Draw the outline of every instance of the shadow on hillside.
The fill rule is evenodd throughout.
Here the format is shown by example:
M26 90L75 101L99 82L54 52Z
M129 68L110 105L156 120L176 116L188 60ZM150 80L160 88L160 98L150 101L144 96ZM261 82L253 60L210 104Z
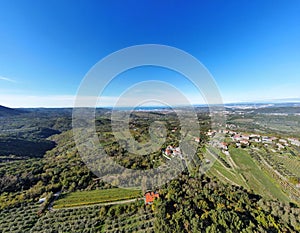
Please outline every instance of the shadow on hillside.
M8 156L9 155L14 155L28 157L34 158L38 157L42 157L46 152L47 151L53 149L56 145L56 143L51 141L45 140L33 141L21 139L7 138L3 139L0 139L0 155Z

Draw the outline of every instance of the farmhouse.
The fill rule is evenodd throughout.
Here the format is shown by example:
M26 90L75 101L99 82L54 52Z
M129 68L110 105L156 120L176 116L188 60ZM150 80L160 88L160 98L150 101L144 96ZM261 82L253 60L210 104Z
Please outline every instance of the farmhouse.
M247 135L241 135L242 140L249 140L251 138Z
M207 136L214 137L216 133L216 131L208 131L207 134Z
M40 204L45 202L46 200L46 198L40 198L38 202Z
M165 151L165 155L169 156L170 155L171 155L173 151L173 147L169 146L168 146Z
M247 140L242 140L239 142L243 145L249 145L249 141Z
M259 139L261 136L257 134L253 134L249 135L250 140L251 139L255 139L255 138Z
M285 144L287 144L287 140L283 139L279 139L279 142Z
M262 142L265 143L272 143L273 142L273 138L271 138L267 136L263 136L262 138Z
M222 153L226 154L224 155L230 156L230 154L228 150L222 150Z
M217 147L223 150L228 150L228 143L222 142L217 142L216 145Z
M199 143L200 142L200 138L198 137L197 136L194 140L194 141Z
M285 148L285 146L281 145L283 144L277 143L276 145L279 151L280 150Z
M236 134L233 136L233 140L238 141L240 141L242 139L240 134Z
M174 157L178 156L182 159L183 158L181 152L180 147L173 147L170 145L168 146L167 147L165 151L163 151L163 156L166 156L164 157L169 156ZM167 157L167 159L170 159L170 157Z
M145 204L148 205L152 204L155 198L159 198L159 194L156 192L150 191L152 192L148 191L150 192L146 192L144 195Z

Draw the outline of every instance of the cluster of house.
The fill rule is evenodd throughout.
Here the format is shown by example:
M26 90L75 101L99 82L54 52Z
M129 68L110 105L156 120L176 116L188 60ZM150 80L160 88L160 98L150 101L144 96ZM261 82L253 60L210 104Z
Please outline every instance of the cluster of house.
M285 148L286 146L293 145L300 147L300 141L294 138L283 139L271 136L264 136L257 134L244 134L229 130L221 130L218 132L214 130L215 131L209 131L207 132L207 136L213 137L218 133L222 133L230 137L233 141L237 147L244 147L249 146L251 142L261 143L267 146L270 144L272 144L276 146L278 150L286 149ZM217 146L221 149L222 149L225 154L228 153L228 143L223 142L219 142Z
M164 158L165 157L170 160L172 156L173 157L180 157L182 160L182 154L180 148L181 147L174 147L170 145L163 151Z
M296 139L292 138L288 138L288 141L293 145L300 147L300 141Z

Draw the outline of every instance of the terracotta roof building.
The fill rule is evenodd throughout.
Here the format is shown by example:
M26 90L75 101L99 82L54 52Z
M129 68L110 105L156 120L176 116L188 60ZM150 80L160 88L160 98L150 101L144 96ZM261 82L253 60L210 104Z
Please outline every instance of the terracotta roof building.
M154 191L145 193L145 203L146 205L151 204L152 204L155 198L159 198L159 194L156 192L152 192Z

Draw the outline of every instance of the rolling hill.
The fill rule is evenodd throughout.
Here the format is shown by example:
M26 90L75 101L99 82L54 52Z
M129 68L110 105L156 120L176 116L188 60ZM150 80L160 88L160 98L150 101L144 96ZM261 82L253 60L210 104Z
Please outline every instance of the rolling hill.
M10 108L0 105L0 117L14 116L19 115L23 113L25 113L25 111L21 110L14 109Z

